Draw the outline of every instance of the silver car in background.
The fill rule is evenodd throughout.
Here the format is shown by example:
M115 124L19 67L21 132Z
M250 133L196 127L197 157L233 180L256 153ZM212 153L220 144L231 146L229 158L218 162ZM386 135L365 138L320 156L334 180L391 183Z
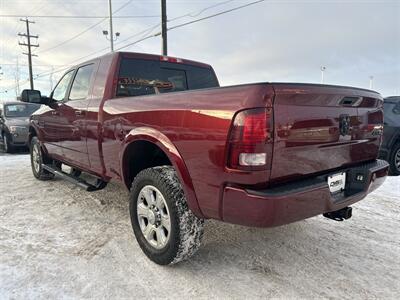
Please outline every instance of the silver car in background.
M29 118L34 112L40 108L40 105L30 103L26 103L17 101L9 102L0 103L0 135L2 139L5 152L9 153L13 151L15 147L27 147L28 145L29 122Z

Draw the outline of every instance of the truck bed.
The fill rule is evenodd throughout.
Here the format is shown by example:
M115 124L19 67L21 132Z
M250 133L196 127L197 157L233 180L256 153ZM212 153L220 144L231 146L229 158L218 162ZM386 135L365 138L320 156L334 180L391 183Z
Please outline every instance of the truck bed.
M315 175L345 166L349 166L376 158L380 142L380 136L371 131L370 121L381 122L381 98L379 94L366 90L344 87L319 85L278 83L257 83L244 85L163 94L111 99L105 102L102 116L104 127L103 146L106 168L111 173L121 169L119 162L120 144L115 142L115 130L121 130L127 133L137 127L153 129L161 133L176 146L186 165L204 215L220 219L220 189L227 185L243 186L262 189L275 184L297 180L310 175ZM268 165L264 170L252 171L243 171L233 170L227 167L227 149L232 120L239 111L264 107L273 108L273 142L267 156ZM340 131L343 126L343 116L349 123L346 130Z

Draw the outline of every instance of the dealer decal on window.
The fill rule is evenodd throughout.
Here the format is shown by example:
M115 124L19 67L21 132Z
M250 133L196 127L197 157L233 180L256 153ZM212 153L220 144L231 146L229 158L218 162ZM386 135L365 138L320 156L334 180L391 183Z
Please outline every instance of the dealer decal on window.
M134 85L141 86L154 87L160 89L172 89L174 88L174 84L172 82L168 81L154 80L150 80L138 78L137 78L122 77L118 79L118 84L123 85Z

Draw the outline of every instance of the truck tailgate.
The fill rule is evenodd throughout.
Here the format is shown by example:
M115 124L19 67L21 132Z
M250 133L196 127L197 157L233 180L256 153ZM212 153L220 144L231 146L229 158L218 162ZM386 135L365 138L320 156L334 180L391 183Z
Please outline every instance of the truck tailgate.
M300 84L273 84L275 92L274 107L274 141L273 158L270 177L271 183L284 182L310 175L326 172L338 168L353 165L365 161L376 159L378 154L381 138L383 121L382 104L382 99L380 95L372 91L354 88L322 85Z

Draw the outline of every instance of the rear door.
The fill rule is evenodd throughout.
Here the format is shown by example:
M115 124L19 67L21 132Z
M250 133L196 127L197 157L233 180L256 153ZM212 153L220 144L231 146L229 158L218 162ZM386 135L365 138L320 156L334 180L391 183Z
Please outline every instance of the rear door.
M78 68L76 72L66 99L60 108L60 113L65 121L62 131L63 139L62 143L64 160L65 160L75 165L88 168L90 166L88 156L86 136L86 118L88 103L90 101L91 89L96 63L91 63Z
M274 104L275 135L271 181L286 181L350 165L369 160L376 159L379 149L382 120L381 99L380 95L366 90L329 86L289 84L274 84L276 94Z

